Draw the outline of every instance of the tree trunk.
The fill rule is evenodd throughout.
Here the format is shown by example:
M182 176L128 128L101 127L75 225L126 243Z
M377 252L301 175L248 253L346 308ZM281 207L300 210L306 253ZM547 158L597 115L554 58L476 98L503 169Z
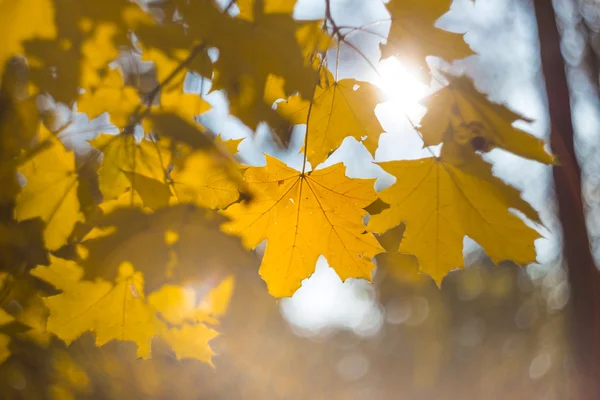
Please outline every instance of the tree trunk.
M571 339L575 364L580 387L580 398L600 400L600 276L591 253L585 219L585 215L581 191L581 174L575 153L574 138L568 86L565 68L560 49L560 37L551 0L534 0L540 45L541 58L547 93L551 132L550 138L553 152L557 155L560 165L554 167L553 172L559 216L563 231L563 252L571 288Z

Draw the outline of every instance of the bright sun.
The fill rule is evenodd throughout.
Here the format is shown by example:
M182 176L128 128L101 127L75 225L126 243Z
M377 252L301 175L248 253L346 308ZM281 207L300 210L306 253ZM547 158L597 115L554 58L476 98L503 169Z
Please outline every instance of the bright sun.
M381 89L384 93L388 102L393 103L394 108L399 108L408 115L411 116L423 109L419 104L419 100L423 98L430 92L430 88L417 78L417 74L410 70L407 66L402 64L397 58L391 57L380 62L378 66L379 75L376 76L373 83Z

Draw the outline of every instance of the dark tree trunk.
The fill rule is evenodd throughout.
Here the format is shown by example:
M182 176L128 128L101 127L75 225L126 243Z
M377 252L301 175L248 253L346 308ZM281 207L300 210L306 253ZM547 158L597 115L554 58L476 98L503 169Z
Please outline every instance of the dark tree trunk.
M547 93L551 128L551 143L553 151L557 156L560 164L553 169L559 217L562 224L563 234L563 252L571 288L571 313L572 323L570 332L577 375L580 379L581 398L590 399L600 399L600 274L596 268L591 252L585 220L585 215L581 191L581 175L574 148L574 137L566 72L560 49L560 37L551 0L534 0L540 43L541 58Z

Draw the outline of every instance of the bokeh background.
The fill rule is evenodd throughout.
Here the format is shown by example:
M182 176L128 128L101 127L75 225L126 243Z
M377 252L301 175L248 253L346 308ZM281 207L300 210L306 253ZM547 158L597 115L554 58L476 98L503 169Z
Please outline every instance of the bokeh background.
M495 267L472 240L465 238L466 270L451 272L439 288L429 278L397 270L394 257L379 257L373 284L351 279L343 284L323 258L319 260L315 273L292 298L277 301L269 296L256 271L240 271L230 307L218 328L222 335L213 340L215 369L196 361L179 361L157 340L151 361L136 360L133 345L113 342L99 350L87 334L71 346L44 351L26 342L20 343L24 354L1 365L0 398L189 399L447 399L484 398L571 399L577 396L566 326L569 320L569 290L561 256L560 224L556 218L550 167L496 150L485 156L494 163L494 173L523 191L523 196L539 211L545 227L536 245L539 263L523 268L507 263ZM479 89L534 121L518 125L536 136L547 137L549 127L533 4L527 0L455 0L450 11L437 24L448 30L466 32L465 39L478 55L449 64L434 57L428 61L434 70L471 75ZM584 190L594 254L600 260L600 111L598 88L600 44L600 3L596 0L555 0L562 38L561 46L568 70L579 157L584 173ZM392 60L378 65L379 44L386 36L389 24L371 24L369 33L357 31L348 37L357 49L343 46L340 51L340 77L350 76L376 83L385 90L377 113L386 132L381 138L375 161L416 158L423 155L422 143L406 118L416 124L425 111L417 102L441 86L438 72L430 81L412 67L410 60ZM248 164L264 165L264 154L274 154L292 166L300 166L304 127L296 128L290 148L280 149L272 142L265 126L254 133L228 114L226 97L220 92L209 92L210 82L189 77L188 90L204 94L214 107L200 121L225 138L245 138L240 147L239 159ZM349 176L378 178L377 190L388 186L394 181L373 163L373 159L361 145L349 137L326 163L345 162ZM339 25L360 26L387 18L384 2L378 0L333 0L332 13ZM86 152L86 140L109 130L106 116L90 122L81 114L77 122L60 134L65 142L80 152ZM294 14L298 18L325 16L323 0L299 0Z

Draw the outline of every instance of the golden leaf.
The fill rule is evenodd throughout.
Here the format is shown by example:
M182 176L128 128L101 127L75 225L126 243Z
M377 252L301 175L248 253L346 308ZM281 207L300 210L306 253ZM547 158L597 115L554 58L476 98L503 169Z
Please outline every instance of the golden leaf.
M400 60L414 63L428 71L428 67L425 60L426 56L438 56L450 61L463 58L473 54L469 46L464 42L462 34L453 33L434 27L435 21L448 11L452 0L392 0L386 5L391 15L392 22L387 42L382 48L382 57L398 56Z
M133 185L126 173L133 173L162 182L166 187L165 176L170 159L170 152L165 147L163 141L156 142L143 138L138 141L133 134L124 133L119 135L101 134L89 143L103 154L102 163L98 172L99 186L105 200L117 198ZM135 175L131 176L135 180Z
M153 336L164 332L166 327L144 300L144 280L142 274L135 271L131 265L126 263L121 264L115 284L104 280L82 281L83 269L73 262L55 258L50 267L39 267L32 270L32 274L62 290L61 294L44 298L50 313L47 329L69 344L86 332L93 331L96 335L96 345L101 346L112 340L127 340L136 343L138 357L149 358L151 354L151 343Z
M141 103L137 90L130 86L126 86L120 71L115 69L109 71L100 85L96 89L91 89L80 97L78 104L78 111L87 113L90 119L96 118L104 112L108 112L112 123L119 128L123 129L131 122L131 118Z
M263 12L266 14L292 14L297 0L265 0L260 3L263 3ZM255 0L235 0L240 12L237 17L243 19L250 21L254 21L254 14Z
M380 164L384 170L397 178L397 182L380 193L380 198L390 204L390 208L372 217L368 228L374 232L382 233L402 223L406 222L406 231L398 249L400 253L412 254L417 257L421 271L427 273L439 284L445 275L453 269L463 267L463 239L467 235L482 246L494 263L510 259L519 265L534 262L536 256L534 242L540 235L508 210L516 207L520 212L525 202L515 202L514 189L492 175L491 166L478 157L472 160L472 164L461 168L434 157L417 160L384 162Z
M164 83L170 76L170 83L161 86L160 91L159 100L156 104L152 104L151 109L157 109L162 112L173 113L190 122L195 122L195 117L211 109L210 104L201 98L199 94L184 92L184 85L187 69L183 68L171 78L171 75L185 59L189 55L189 51L184 50L174 51L174 58L169 57L161 51L152 48L148 48L143 51L142 55L144 60L153 61L156 65L158 83ZM146 131L150 131L152 128L150 119L144 120Z
M256 129L257 125L260 121L267 121L278 134L283 142L287 142L288 135L285 120L270 112L271 104L265 103L265 86L270 75L285 77L284 93L289 94L297 91L304 96L310 96L318 75L305 55L303 43L312 42L306 37L307 31L298 36L298 30L306 24L292 19L290 15L282 14L264 14L254 15L254 22L226 16L209 0L203 0L192 2L178 2L180 14L189 25L190 36L219 49L219 57L215 64L216 71L212 89L224 89L227 93L230 104L230 110L252 129ZM321 30L319 36L327 36ZM303 46L298 40L302 38ZM311 41L319 43L319 39Z
M117 276L119 267L122 262L130 262L145 275L145 287L150 291L156 290L167 284L184 284L197 281L203 281L214 273L222 273L240 268L247 268L256 264L255 257L243 249L238 239L220 232L219 225L225 221L224 217L217 215L210 211L186 204L162 208L153 213L137 208L115 208L97 221L95 226L103 232L85 239L80 246L86 254L80 262L85 271L86 279L104 278L111 281Z
M476 151L488 151L497 147L526 158L549 164L555 163L554 157L545 150L545 141L512 126L514 122L518 120L530 121L525 117L514 112L502 105L493 103L484 95L478 92L469 78L463 76L459 77L446 76L450 81L449 85L428 97L423 102L428 111L422 119L419 131L422 133L425 146L437 145L443 141L451 140L466 148L468 153Z
M41 140L48 141L50 145L45 147L19 167L19 171L26 180L26 184L17 197L14 215L18 221L39 217L46 223L44 231L44 238L47 248L51 250L56 250L65 244L76 223L83 220L77 194L78 184L78 176L75 169L75 157L73 153L66 150L62 143L49 132L42 128Z
M372 179L353 179L345 177L345 166L339 164L305 174L290 168L275 158L267 157L267 167L249 167L245 173L245 179L253 196L252 200L234 204L223 212L233 220L223 225L223 231L241 236L246 247L254 248L264 240L268 240L266 251L260 268L260 274L267 283L269 291L275 297L291 296L300 286L302 280L309 277L314 271L318 256L323 255L342 280L349 278L361 278L370 280L374 265L370 259L383 250L372 234L366 233L362 219L367 213L363 209L376 199Z
M241 173L232 165L209 151L197 150L186 156L184 162L176 164L170 174L172 182L172 191L177 203L194 203L201 207L212 208L224 208L238 199L240 195L239 190L241 179Z
M214 353L208 343L212 339L218 336L218 332L202 324L197 324L193 325L185 324L181 327L174 327L170 329L162 335L165 340L175 352L177 359L190 358L194 358L207 363L214 367L211 360Z
M56 29L54 23L54 8L51 0L23 0L19 1L7 0L0 0L0 33L3 38L3 43L0 49L0 75L1 77L5 67L5 63L13 56L24 52L22 43L26 40L34 38L39 38L52 39L56 34Z
M10 341L10 336L4 333L0 333L0 365L10 357L10 351L9 347ZM14 318L4 310L0 307L0 326L8 324L14 321Z
M284 116L295 124L307 124L308 143L307 156L313 168L324 161L332 151L338 148L346 137L350 136L363 143L373 156L378 146L379 137L383 130L375 114L374 110L379 101L377 88L370 83L357 81L353 79L346 79L336 82L332 74L328 70L320 85L316 87L311 106L309 101L303 100L298 96L293 96L286 101L277 103L277 112Z
M151 301L147 301L144 292L144 279L142 273L134 270L130 263L120 263L119 273L114 284L102 279L91 281L82 280L84 270L74 262L53 257L50 267L38 267L31 271L33 275L53 285L63 293L44 298L50 313L47 326L47 330L69 344L86 332L94 332L96 337L96 345L101 346L112 340L131 341L137 345L137 357L148 359L151 355L151 343L154 336L162 336L175 352L179 359L188 357L195 358L211 364L212 351L207 342L218 335L216 331L199 323L190 324L186 323L179 327L170 327L157 315L170 316L163 311L180 308L186 305L179 297L176 302L163 295L150 294ZM174 286L171 290L176 292L184 289ZM218 307L217 313L223 309Z

